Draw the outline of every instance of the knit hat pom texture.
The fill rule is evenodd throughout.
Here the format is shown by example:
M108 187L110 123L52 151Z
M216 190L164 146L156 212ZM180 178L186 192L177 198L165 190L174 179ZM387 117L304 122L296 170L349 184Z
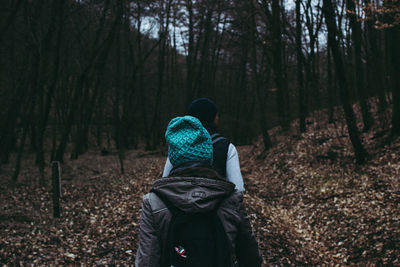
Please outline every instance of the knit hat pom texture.
M186 116L182 117L177 117L171 120L166 131L165 138L169 145L168 150L168 156L171 163L174 166L191 161L208 161L211 165L213 154L213 148L210 135L197 118L190 116Z

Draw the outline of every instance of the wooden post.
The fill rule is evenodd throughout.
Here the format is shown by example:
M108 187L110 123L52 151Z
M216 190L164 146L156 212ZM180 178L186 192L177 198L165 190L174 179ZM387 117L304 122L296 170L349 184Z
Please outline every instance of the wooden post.
M54 218L56 218L60 217L60 206L59 201L61 194L61 180L60 169L60 165L59 161L53 161L52 164L52 175L53 195L53 210Z

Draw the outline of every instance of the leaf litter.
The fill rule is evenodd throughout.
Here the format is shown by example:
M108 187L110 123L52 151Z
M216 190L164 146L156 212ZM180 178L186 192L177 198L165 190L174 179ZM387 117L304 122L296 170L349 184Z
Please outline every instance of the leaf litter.
M384 127L384 120L375 117L376 124L371 131L362 134L363 143L370 155L370 160L364 165L358 166L354 164L351 145L347 137L343 117L338 110L336 123L328 123L323 112L313 114L319 119L309 121L307 134L298 135L295 130L298 122L294 122L292 131L284 133L277 127L269 131L276 146L263 154L261 139L255 145L238 147L246 189L245 200L249 216L263 256L264 266L313 265L362 266L400 265L400 138L387 142L389 130ZM62 168L61 218L52 218L52 196L48 188L38 188L32 185L38 174L31 155L25 160L21 184L11 191L6 182L12 170L12 166L3 166L1 171L0 248L0 265L133 265L137 248L142 196L149 191L154 180L161 175L165 157L155 153L147 154L143 151L127 151L125 163L125 174L120 174L117 156L101 156L96 152L92 151L74 161L67 162ZM45 171L50 178L50 167Z

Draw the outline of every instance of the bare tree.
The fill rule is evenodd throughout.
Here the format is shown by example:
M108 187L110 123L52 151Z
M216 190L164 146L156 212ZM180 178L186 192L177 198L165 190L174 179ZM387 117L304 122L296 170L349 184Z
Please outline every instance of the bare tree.
M300 132L302 133L306 132L306 123L305 125L306 109L305 98L303 78L303 64L302 41L302 32L300 6L300 0L296 0L296 40L297 62L297 79L299 91L299 122Z
M361 41L362 35L361 22L357 18L354 0L347 0L347 6L348 14L350 22L350 26L352 30L352 37L353 45L354 49L353 58L355 65L356 86L357 90L356 90L360 98L360 103L364 125L364 131L367 131L371 128L372 120L367 102L367 98L366 89L364 86L364 76L361 56L362 52L361 50L362 46Z
M273 0L271 5L272 15L272 41L273 61L273 65L275 81L275 84L277 88L277 97L278 115L280 119L280 123L283 129L287 130L289 126L288 121L289 120L288 115L287 99L285 97L288 89L285 80L282 61L283 56L282 53L284 48L283 47L281 25L281 6L279 0Z
M357 163L361 164L365 162L367 158L367 153L364 148L359 137L354 112L351 105L349 98L346 78L345 71L345 67L342 60L342 56L339 49L339 44L337 40L337 28L335 20L335 16L331 0L323 0L323 11L325 16L325 20L328 30L328 40L330 48L332 52L336 70L339 86L341 99L346 118L349 136L353 146L356 159Z

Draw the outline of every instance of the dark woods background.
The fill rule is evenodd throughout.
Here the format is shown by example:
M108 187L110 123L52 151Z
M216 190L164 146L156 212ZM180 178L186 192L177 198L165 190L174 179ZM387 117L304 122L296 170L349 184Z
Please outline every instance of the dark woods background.
M226 0L217 1L203 0L148 0L144 1L114 0L56 0L0 0L0 164L6 164L15 153L15 172L12 180L16 183L23 152L34 152L40 173L39 182L44 184L44 167L51 160L63 161L67 155L74 160L93 146L104 153L117 149L123 170L124 150L144 145L147 150L155 149L164 143L163 135L168 122L173 116L184 115L193 98L205 96L212 98L220 108L221 122L220 131L237 144L249 144L262 134L266 150L273 145L267 130L279 124L284 131L289 129L291 121L298 119L297 132L307 131L307 118L313 111L322 110L329 115L329 122L345 119L357 161L361 163L368 159L358 132L368 131L374 122L371 115L371 101L377 99L380 112L391 106L394 113L388 123L394 137L400 134L399 2L395 0L301 0L291 1L269 0L246 1ZM352 106L355 102L360 107L362 118L357 122ZM343 107L343 118L334 117L334 109Z

